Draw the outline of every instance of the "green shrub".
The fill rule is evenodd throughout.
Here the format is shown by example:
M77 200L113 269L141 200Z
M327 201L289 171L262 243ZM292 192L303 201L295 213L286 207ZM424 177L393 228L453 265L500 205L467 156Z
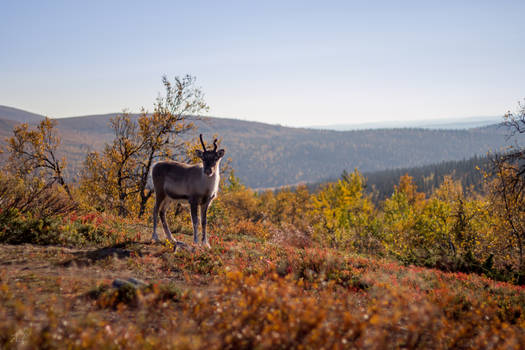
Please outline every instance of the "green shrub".
M62 238L59 229L60 221L55 217L32 217L30 213L22 214L18 209L9 209L0 212L0 242L11 244L20 244L24 243L41 244L45 245L50 244L58 244L63 243L64 236Z

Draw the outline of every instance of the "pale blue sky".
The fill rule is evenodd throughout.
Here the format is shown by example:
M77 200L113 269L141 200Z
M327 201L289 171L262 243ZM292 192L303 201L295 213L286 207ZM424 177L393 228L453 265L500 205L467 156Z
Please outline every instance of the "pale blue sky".
M136 112L142 106L150 109L155 98L162 90L161 75L195 75L210 107L209 115L246 119L293 126L322 124L500 115L525 96L525 26L525 1L135 1L46 1L0 0L0 103L56 117L115 112L127 108Z

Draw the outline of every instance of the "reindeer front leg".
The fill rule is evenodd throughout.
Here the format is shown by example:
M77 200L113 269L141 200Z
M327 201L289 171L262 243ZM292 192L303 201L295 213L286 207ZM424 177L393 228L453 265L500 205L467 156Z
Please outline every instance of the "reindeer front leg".
M159 213L159 209L161 209L163 202L165 198L162 194L157 194L153 211L153 230L152 241L157 242L161 241L160 240L158 236L156 231L157 227L157 221Z
M209 199L201 205L201 212L202 232L202 244L208 248L211 248L206 234L207 216L207 210L211 202L211 199Z
M198 211L198 201L194 200L190 200L191 216L192 220L194 235L194 243L197 244L198 242L198 228L199 224Z

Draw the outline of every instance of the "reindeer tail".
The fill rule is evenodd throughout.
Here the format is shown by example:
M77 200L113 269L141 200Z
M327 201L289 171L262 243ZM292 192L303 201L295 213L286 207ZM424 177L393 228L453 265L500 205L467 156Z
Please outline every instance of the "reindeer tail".
M156 164L153 164L153 165L150 170L148 175L146 184L145 188L151 191L154 191L154 186L152 178L152 173L153 169Z

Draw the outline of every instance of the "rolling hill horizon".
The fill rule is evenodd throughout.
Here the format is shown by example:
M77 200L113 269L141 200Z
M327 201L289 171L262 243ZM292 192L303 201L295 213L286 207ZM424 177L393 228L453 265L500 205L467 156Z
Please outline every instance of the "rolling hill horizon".
M482 127L497 124L501 121L502 116L476 116L438 119L427 119L386 121L368 122L329 124L324 124L301 126L292 126L277 124L273 124L236 118L210 116L205 118L228 120L251 123L258 123L266 125L280 126L288 128L303 129L346 131L374 129L388 129L411 128L434 129L465 129ZM32 112L18 108L4 105L0 105L0 118L20 122L25 122L32 123L37 122L45 117L45 115ZM112 113L90 114L73 116L57 117L48 117L61 121L77 121L81 118L87 121L106 120L117 115L122 114L122 112L110 112ZM135 119L140 113L130 113Z
M426 165L446 161L466 159L478 155L499 151L507 144L505 128L495 125L459 130L410 128L353 130L343 131L297 128L226 118L203 117L196 122L197 129L187 137L197 137L198 133L202 133L208 138L215 134L223 138L223 145L226 150L226 157L230 157L237 176L248 186L256 188L276 187L296 184L300 182L316 182L339 176L345 170L358 169L362 172L369 172ZM110 119L120 113L63 118L57 118L59 131L62 137L64 151L67 155L74 175L88 151L101 150L104 144L112 140L113 135L108 123ZM11 107L0 106L0 122L2 142L11 134L12 127L18 122L26 122L35 123L44 116ZM135 119L139 114L131 114Z

